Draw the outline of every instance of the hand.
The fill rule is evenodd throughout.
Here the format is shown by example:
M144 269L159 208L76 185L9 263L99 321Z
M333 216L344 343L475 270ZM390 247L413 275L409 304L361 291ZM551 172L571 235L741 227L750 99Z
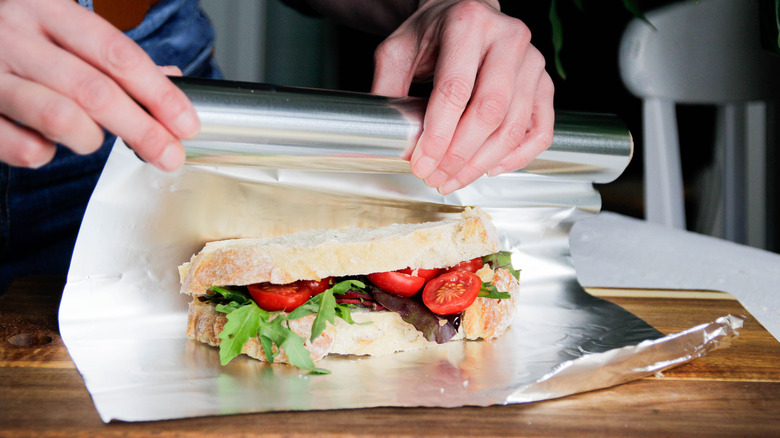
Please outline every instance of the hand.
M77 153L84 154L96 151L103 141L102 126L123 139L140 157L164 170L173 170L181 166L184 159L184 151L179 138L192 138L199 131L199 121L192 105L183 93L165 77L172 70L158 68L139 46L103 19L70 0L0 0L0 160L14 166L39 167L49 162L54 156L56 143L63 144Z
M554 86L546 71L544 57L530 42L531 33L523 23L500 12L497 0L432 0L426 2L377 48L375 56L375 73L372 93L392 96L406 96L413 80L433 76L433 86L426 112L421 137L409 156L412 172L443 194L448 194L469 184L486 173L491 176L522 168L552 143L554 116L553 104Z

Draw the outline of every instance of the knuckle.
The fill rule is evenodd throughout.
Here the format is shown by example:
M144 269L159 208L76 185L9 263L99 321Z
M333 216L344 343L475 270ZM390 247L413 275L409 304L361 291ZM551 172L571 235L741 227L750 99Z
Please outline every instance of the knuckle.
M469 82L459 77L451 77L444 80L439 88L443 99L447 103L452 106L461 108L465 106L471 97L472 88Z
M104 46L105 54L104 52L105 61L112 71L119 72L133 68L141 62L142 56L135 43L120 32L113 32L107 39Z
M9 159L10 163L17 166L32 168L40 167L51 161L53 157L53 147L48 147L41 141L31 137L25 139L15 147L12 155Z
M533 49L535 50L529 50L526 56L530 64L536 69L540 71L544 70L546 66L546 60L543 54L539 50Z
M161 155L168 140L168 136L162 128L153 125L143 129L141 133L136 139L132 140L132 145L136 152L142 153L147 159L154 161Z
M41 105L39 116L40 120L40 124L46 131L46 136L55 139L60 138L74 127L74 120L76 113L76 108L66 100L60 99L50 99Z
M453 7L453 12L452 16L455 21L468 23L477 20L482 21L489 12L488 6L480 1L474 0L466 0L459 3Z
M514 41L516 45L524 47L530 44L532 37L532 33L529 27L519 20L512 19L508 27L508 38Z
M514 147L518 147L526 136L527 131L528 127L525 125L516 121L515 121L508 124L505 131L505 135L509 143Z
M377 46L374 52L374 60L377 64L385 61L395 59L402 55L406 55L405 50L400 46L402 46L396 37L389 37Z
M537 137L536 135L535 142L540 146L540 152L546 149L552 145L554 134L553 132L546 130L544 132L540 132Z
M428 155L434 155L435 151L439 151L438 156L442 156L446 152L452 138L448 136L445 133L436 131L429 131L425 133L426 141L426 149Z
M80 81L75 90L76 99L83 108L89 112L96 112L104 110L111 104L112 98L112 90L108 80L102 77L94 75L89 75Z
M480 99L476 107L476 117L485 125L492 127L498 126L504 118L508 108L509 102L506 96L497 93L493 93Z
M455 173L464 167L467 161L467 157L460 153L456 151L451 151L446 154L441 163L439 167L443 169L447 173L451 175Z
M186 110L187 108L186 102L179 90L171 86L172 87L167 87L158 95L157 102L158 108L163 110L168 114L178 115Z

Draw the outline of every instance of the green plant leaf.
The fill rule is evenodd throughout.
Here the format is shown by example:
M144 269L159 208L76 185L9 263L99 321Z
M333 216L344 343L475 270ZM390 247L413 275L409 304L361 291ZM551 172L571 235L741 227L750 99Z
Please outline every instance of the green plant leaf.
M558 74L562 79L566 79L566 75L561 58L561 53L563 45L563 30L561 21L557 9L557 0L551 0L550 4L549 15L552 31L552 38L554 53L554 58L556 70Z
M495 299L510 299L511 295L507 292L502 292L498 291L497 287L491 283L487 282L483 282L478 295L479 297Z
M252 302L234 310L227 315L227 322L218 336L221 340L219 351L220 355L220 361L223 366L228 364L231 360L240 354L243 346L249 339L256 336L260 324L261 310L256 304Z

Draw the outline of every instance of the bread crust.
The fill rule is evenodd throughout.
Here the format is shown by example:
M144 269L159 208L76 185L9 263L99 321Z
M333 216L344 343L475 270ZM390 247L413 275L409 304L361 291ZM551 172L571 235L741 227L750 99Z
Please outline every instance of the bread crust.
M355 311L352 316L356 323L370 323L350 325L337 317L334 325L328 324L326 330L313 342L309 341L314 314L290 322L290 329L307 340L305 345L314 362L329 354L350 355L382 355L434 347L440 344L426 340L414 326L402 320L397 313L389 311ZM464 312L459 332L450 342L461 340L493 339L505 333L514 318L519 290L519 283L507 270L499 269L494 272L487 267L477 273L485 281L491 281L499 290L509 292L511 299L477 298L474 304ZM189 306L187 337L217 347L221 340L218 336L227 321L226 315L215 310L215 306L195 298ZM258 339L253 337L242 347L242 353L261 361L266 360ZM289 363L283 351L274 360L279 363Z
M209 243L187 263L179 268L182 281L181 294L202 295L210 286L239 286L263 282L285 284L300 280L316 280L332 276L346 276L391 271L407 268L436 268L455 265L461 261L497 252L499 245L496 231L487 214L477 208L468 208L457 218L419 224L396 224L379 228L351 228L339 230L317 230L303 231L273 238L250 238L226 240Z

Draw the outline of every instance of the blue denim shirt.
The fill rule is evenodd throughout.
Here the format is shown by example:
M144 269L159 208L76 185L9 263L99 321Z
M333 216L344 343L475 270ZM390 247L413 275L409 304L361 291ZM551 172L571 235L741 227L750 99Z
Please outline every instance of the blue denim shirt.
M68 269L75 241L86 206L116 137L106 131L106 138L98 152L88 155L78 155L59 145L53 161L39 169L28 169L13 167L0 163L0 295L4 292L8 283L17 277L42 274L65 275ZM212 57L214 37L213 28L201 9L197 0L163 0L152 7L142 23L125 33L140 45L158 65L176 65L188 76L217 78L221 75ZM91 9L92 0L79 0L81 4Z

